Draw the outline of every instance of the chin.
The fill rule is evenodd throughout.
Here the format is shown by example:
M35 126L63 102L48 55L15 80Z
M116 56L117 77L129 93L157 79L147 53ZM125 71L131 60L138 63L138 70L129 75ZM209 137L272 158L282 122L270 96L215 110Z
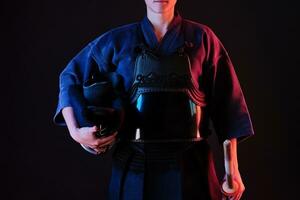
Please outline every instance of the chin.
M163 13L168 12L172 9L169 7L165 7L161 6L159 7L151 7L151 11L155 13Z

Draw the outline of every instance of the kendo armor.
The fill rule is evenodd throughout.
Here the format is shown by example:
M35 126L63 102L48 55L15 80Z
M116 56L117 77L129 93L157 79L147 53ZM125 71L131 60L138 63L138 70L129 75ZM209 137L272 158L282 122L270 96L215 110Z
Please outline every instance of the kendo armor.
M85 106L82 114L79 109L75 109L75 114L78 122L80 126L90 126L90 124L98 126L100 130L96 132L96 136L100 138L103 137L108 136L114 133L119 130L123 122L124 112L122 106L123 101L122 98L122 77L115 72L110 72L101 74L97 73L93 73L90 78L83 83L82 91L83 95L83 101ZM80 145L87 151L93 154L98 154L95 150L82 144Z
M123 120L122 98L121 91L122 93L121 87L122 77L118 74L114 72L102 74L94 74L91 78L84 82L83 87L83 95L85 99L87 107L86 108L86 115L88 120L94 124L101 127L100 131L97 134L98 137L108 136L115 132L119 129L122 124Z
M192 76L190 60L183 46L176 51L176 52L170 55L159 55L154 52L143 45L139 46L140 52L136 59L134 74L134 79L130 93L130 101L133 107L134 125L134 131L129 136L132 141L139 142L164 142L189 141L200 140L199 126L201 115L201 106L205 106L204 94L199 91Z

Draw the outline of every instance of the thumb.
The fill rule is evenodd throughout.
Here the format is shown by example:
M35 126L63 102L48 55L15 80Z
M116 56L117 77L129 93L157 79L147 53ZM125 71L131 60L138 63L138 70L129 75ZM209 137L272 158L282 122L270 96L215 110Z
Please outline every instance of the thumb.
M96 126L92 126L94 127L91 127L90 131L94 132L98 130L98 127Z

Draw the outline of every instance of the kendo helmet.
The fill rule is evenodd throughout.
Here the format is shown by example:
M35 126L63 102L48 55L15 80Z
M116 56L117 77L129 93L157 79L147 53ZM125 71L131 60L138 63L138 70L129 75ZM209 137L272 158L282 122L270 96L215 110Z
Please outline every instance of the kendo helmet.
M122 108L123 101L122 98L122 86L123 88L122 80L123 82L122 76L115 72L110 72L104 73L95 74L89 79L83 83L83 94L86 104L86 116L87 120L96 125L101 126L100 131L96 133L98 137L107 136L112 134L118 130L121 126L123 121L124 116L124 112Z

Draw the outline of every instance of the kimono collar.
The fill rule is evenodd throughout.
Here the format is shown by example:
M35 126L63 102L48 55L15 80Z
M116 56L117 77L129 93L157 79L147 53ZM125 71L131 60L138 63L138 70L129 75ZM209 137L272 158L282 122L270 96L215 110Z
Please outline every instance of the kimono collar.
M147 45L149 47L154 50L161 52L163 54L167 53L172 52L174 48L180 46L180 45L185 42L181 38L177 37L180 35L181 30L182 18L177 10L174 12L174 16L170 24L169 23L168 29L161 41L159 43L154 32L154 28L152 24L148 18L147 15L142 19L141 23L141 27L144 38Z

